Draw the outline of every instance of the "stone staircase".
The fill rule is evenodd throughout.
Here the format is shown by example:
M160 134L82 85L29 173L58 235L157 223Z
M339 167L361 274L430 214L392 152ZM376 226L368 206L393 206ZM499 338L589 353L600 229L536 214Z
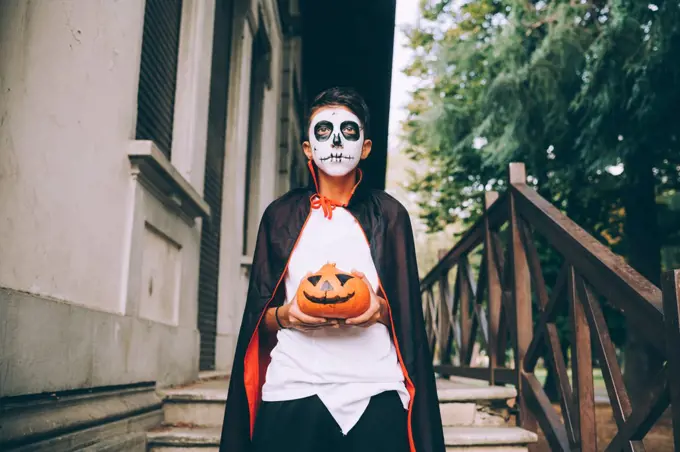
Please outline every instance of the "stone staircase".
M218 452L223 418L228 388L227 374L212 373L203 376L197 383L185 387L163 390L160 394L163 400L163 410L164 420L163 425L147 434L147 450L154 452Z
M477 381L457 378L438 381L440 407L444 429L447 451L486 452L526 452L528 445L537 442L537 436L533 433L513 426L515 416L512 409L516 395L515 389L510 387L489 387ZM162 391L164 422L162 426L149 432L147 436L148 451L157 452L218 452L228 381L225 375L212 374L189 386Z
M536 443L538 439L536 434L514 426L515 420L514 406L517 393L514 387L500 386L489 386L480 381L455 377L450 379L437 379L441 414L447 451L486 452L523 452L528 450L528 445Z

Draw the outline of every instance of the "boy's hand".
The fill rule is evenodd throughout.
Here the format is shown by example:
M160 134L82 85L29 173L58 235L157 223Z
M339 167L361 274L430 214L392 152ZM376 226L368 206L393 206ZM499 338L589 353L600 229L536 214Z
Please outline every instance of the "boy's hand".
M279 309L279 319L284 328L289 328L304 331L312 331L320 328L327 327L339 328L339 324L337 320L331 320L307 315L301 311L298 305L296 296L289 304L285 305ZM312 275L309 271L301 281Z
M334 320L310 316L302 312L299 308L296 297L290 303L280 308L279 313L279 319L284 327L304 331L311 331L325 327L339 327L338 322Z
M371 300L368 310L363 314L357 317L345 320L344 324L355 326L368 327L379 322L389 327L388 312L388 307L385 299L377 295L364 274L353 269L352 274L356 277L360 278L365 282L369 289Z

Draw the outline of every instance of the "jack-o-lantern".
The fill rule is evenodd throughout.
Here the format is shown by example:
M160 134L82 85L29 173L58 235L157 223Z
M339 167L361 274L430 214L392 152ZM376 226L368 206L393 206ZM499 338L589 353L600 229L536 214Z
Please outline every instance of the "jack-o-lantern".
M297 302L301 311L309 316L337 319L344 319L356 317L362 314L370 307L370 293L367 285L363 280L351 274L338 270L335 264L330 263L323 266L320 270L304 279L300 284L297 293Z

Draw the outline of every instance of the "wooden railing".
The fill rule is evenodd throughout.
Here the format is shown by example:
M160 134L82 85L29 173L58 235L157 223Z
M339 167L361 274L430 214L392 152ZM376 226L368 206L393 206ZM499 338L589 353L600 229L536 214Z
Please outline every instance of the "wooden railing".
M424 315L436 372L444 376L454 375L486 380L491 384L514 384L518 391L518 425L537 433L539 425L552 451L644 450L643 438L671 404L675 451L680 451L680 269L663 275L663 292L563 214L527 185L524 164L512 163L509 169L509 188L502 196L492 191L485 194L485 215L447 252L442 254L438 263L421 281ZM637 332L665 361L662 369L635 405L631 403L603 313L601 299L620 310ZM597 444L593 376L593 356L601 370L618 431L608 445ZM536 243L538 236L562 256L563 264L552 290L546 286ZM558 310L568 308L569 314L572 382L569 377L556 323ZM560 403L559 411L552 405L534 371L540 358L555 376ZM480 358L480 349L486 353L486 362Z

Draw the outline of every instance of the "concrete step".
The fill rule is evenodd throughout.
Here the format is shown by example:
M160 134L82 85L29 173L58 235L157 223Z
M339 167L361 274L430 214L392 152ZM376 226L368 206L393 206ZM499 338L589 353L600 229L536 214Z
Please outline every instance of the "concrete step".
M187 425L207 427L218 427L222 425L228 389L228 380L222 378L204 380L188 386L159 391L163 401L164 423L168 425Z
M121 435L117 435L113 437L96 443L90 446L83 448L76 449L81 452L146 452L147 448L146 432L137 432Z
M516 391L513 387L481 386L443 382L438 384L438 390L443 426L507 425L510 418L507 402L516 396ZM221 378L206 379L184 387L168 389L159 392L163 400L164 424L169 425L189 425L209 427L221 426L223 418L228 389L228 380Z
M447 451L488 452L523 452L528 450L528 445L536 443L538 439L537 435L532 432L516 427L446 427L444 430L445 442Z
M516 397L517 393L515 387L495 386L470 386L466 387L463 386L459 387L444 387L438 388L438 395L440 403L455 402L474 402L483 400L486 401L507 401Z
M479 427L483 426L494 427L506 427L510 425L512 420L512 414L507 407L497 407L475 403L442 403L439 405L442 422L443 427L455 427L460 426Z
M437 383L443 427L458 426L509 426L511 419L511 407L517 394L514 387L493 386L458 380L439 380Z
M199 381L207 381L219 379L228 380L230 376L230 373L226 371L214 370L210 371L203 371L199 372Z
M165 427L147 433L148 452L219 452L219 447L221 431L221 427Z
M449 427L444 430L447 451L494 452L515 452L526 451L528 445L537 442L537 435L522 429L513 427L497 428L473 427ZM216 427L207 428L203 427L185 428L179 427L168 427L147 433L148 448L149 452L218 452L221 428Z
M516 395L516 390L511 387L489 386L483 383L473 382L463 379L437 380L442 422L444 427L509 427L512 415L510 408ZM159 391L163 404L164 426L220 428L222 424L228 389L228 381L223 374L202 375L200 380L193 384Z

